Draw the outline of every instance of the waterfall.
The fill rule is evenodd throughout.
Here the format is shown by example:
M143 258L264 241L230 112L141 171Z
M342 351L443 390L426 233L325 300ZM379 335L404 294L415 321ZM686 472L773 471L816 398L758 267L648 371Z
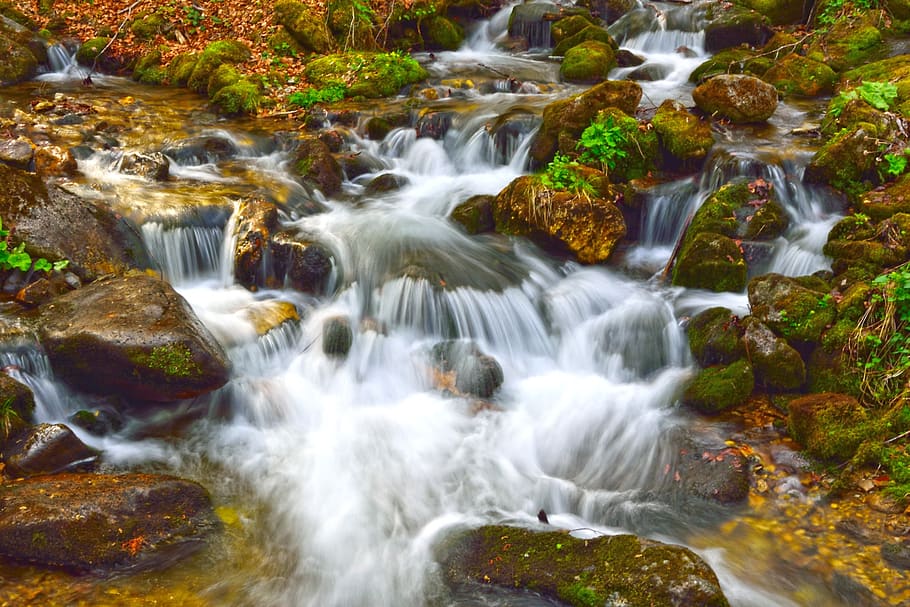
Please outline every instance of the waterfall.
M54 43L47 48L49 71L39 74L37 80L49 82L62 82L85 79L89 74L89 70L77 63L75 50L70 50L64 44ZM105 76L98 74L92 74L93 78L97 77L105 80Z

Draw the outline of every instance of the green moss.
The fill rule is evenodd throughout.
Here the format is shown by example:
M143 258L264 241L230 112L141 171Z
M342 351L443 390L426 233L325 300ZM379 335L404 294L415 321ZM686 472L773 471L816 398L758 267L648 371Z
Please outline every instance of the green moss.
M587 41L573 47L567 51L560 67L560 77L567 82L584 83L593 83L606 80L609 72L616 64L615 52L609 45L598 41Z
M77 51L76 56L77 61L83 65L90 66L101 53L110 41L110 38L101 37L97 37L88 40L83 43Z
M598 42L604 44L614 51L616 50L617 46L616 42L605 29L594 25L589 25L578 32L559 42L553 50L553 54L557 56L563 56L567 55L569 50L574 48L586 42Z
M873 434L875 425L871 423L866 412L854 398L841 394L826 393L810 395L790 402L788 424L791 435L814 457L824 460L841 462L851 459L862 442Z
M757 52L749 49L735 48L721 51L698 66L689 76L689 80L694 83L698 83L720 74L747 74L759 77L773 65L773 60L766 56L758 56Z
M714 144L714 140L709 122L694 117L682 104L673 100L666 100L661 104L652 120L652 124L658 135L661 145L672 158L677 168L694 168L706 158L708 152Z
M154 347L143 363L149 368L164 372L168 376L185 378L201 374L201 369L194 359L192 352L187 346L180 344L168 344L170 345Z
M160 50L154 49L138 59L133 67L133 79L142 82L152 84L159 84L167 74L160 66L162 55ZM150 80L157 80L157 82L150 82Z
M168 25L168 21L160 14L155 12L135 20L130 26L130 30L139 40L150 40L154 39L156 35L163 33Z
M791 54L776 62L761 78L772 84L783 94L810 97L832 94L838 77L832 68L825 64L799 55Z
M420 31L425 43L425 48L433 50L455 50L460 47L465 37L464 30L458 23L446 17L439 15L428 18L420 22Z
M276 21L281 24L300 46L309 51L323 53L332 49L333 43L327 27L323 19L304 4L295 2L282 2L275 6Z
M699 366L706 367L719 364L728 364L740 359L746 354L742 340L743 331L739 320L729 309L721 307L713 307L698 314L691 320L687 328L687 334L691 351Z
M673 269L673 285L707 289L717 292L726 291L741 292L746 285L747 267L741 250L734 240L724 235L712 232L701 232L691 238L687 237Z
M559 45L564 40L580 32L587 27L594 25L591 20L582 15L571 15L554 22L551 27L551 37L555 45Z
M199 56L193 69L192 73L187 81L187 87L199 93L206 93L210 77L217 67L225 63L237 64L247 60L251 54L249 49L243 42L228 40L223 40L210 43Z
M33 53L25 46L0 34L0 47L5 51L0 58L0 84L9 84L25 80L32 77L37 71L38 62Z
M186 85L198 61L198 55L194 53L186 53L175 56L169 63L166 71L168 80L172 85L182 86Z
M230 85L236 84L242 77L239 71L232 64L223 64L217 67L210 77L207 88L210 97L214 98L215 94L223 88Z
M736 0L736 4L751 9L768 18L771 24L778 25L796 24L803 20L804 3L799 2L795 2L791 0Z
M259 110L263 102L262 92L258 86L246 79L241 79L235 83L225 86L218 90L211 100L216 105L226 114L237 114L241 113L256 114Z
M702 370L689 385L683 394L682 402L686 405L705 414L716 414L741 404L751 395L755 381L752 367L747 360L740 360L727 365L713 366Z
M833 137L815 154L805 172L805 180L811 183L828 184L855 199L874 186L878 179L876 159L879 153L877 141L879 133L874 124L861 122Z
M319 57L306 65L305 72L308 80L318 89L333 85L347 85L347 96L374 98L385 97L397 95L403 86L424 80L428 75L416 60L405 54L396 52L388 53L350 52Z

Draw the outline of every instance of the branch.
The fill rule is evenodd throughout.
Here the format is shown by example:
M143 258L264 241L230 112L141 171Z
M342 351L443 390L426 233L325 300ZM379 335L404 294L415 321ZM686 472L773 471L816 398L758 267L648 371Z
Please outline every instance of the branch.
M117 12L118 14L127 13L126 17L122 21L114 34L108 42L103 48L95 57L89 72L83 81L83 83L87 85L91 84L91 76L96 70L98 60L111 46L121 32L131 16L132 10L144 0L135 0L131 5Z

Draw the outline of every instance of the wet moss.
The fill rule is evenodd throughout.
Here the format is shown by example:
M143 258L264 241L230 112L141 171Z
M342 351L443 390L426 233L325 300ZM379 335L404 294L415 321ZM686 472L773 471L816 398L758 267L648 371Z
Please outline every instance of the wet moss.
M194 376L202 372L190 349L183 344L169 344L162 346L158 346L152 349L148 355L136 357L145 365L152 369L161 371L168 376L184 378Z
M290 35L306 50L318 53L324 53L332 49L334 45L323 19L310 9L306 4L290 0L286 0L276 4L274 9L276 22L283 26Z
M172 85L182 86L186 85L195 68L198 59L198 55L194 53L184 53L176 56L168 63L166 71L167 75L167 79Z
M146 84L160 84L166 79L167 73L161 66L162 54L159 49L154 49L138 59L133 67L133 79Z
M679 102L672 100L666 100L661 104L652 120L652 124L658 135L661 145L666 151L670 158L671 168L680 169L694 169L703 162L714 143L714 139L709 123L694 116Z
M595 24L585 16L581 15L572 15L558 20L553 23L551 27L551 35L553 42L557 45L568 38L578 33L584 29Z
M588 25L576 33L566 38L557 44L553 50L553 54L557 56L562 56L567 55L568 51L586 42L599 42L604 44L614 51L618 48L615 41L605 29L594 25Z
M714 307L701 312L692 319L687 328L687 334L691 351L695 359L701 367L706 367L719 364L728 364L740 359L746 354L742 340L743 330L739 319L729 309L721 307Z
M211 98L214 98L215 94L223 88L236 83L241 80L242 77L239 71L231 64L221 64L211 75L207 86L207 90Z
M638 120L629 116L617 108L606 108L598 113L591 125L609 125L607 133L613 134L600 134L595 130L592 143L602 146L609 141L615 144L609 147L613 150L610 160L614 165L608 168L603 164L607 159L592 159L586 162L587 166L606 173L611 182L624 182L644 177L656 169L660 156L660 152L657 133L652 129L641 128ZM591 152L584 146L584 130L581 139L577 140L566 136L560 143L560 151L566 154L574 154L578 152Z
M749 49L739 48L734 48L721 51L698 66L689 76L689 80L694 83L700 83L714 76L722 74L748 74L760 77L773 65L773 60L766 56L758 56L757 52Z
M375 98L393 96L398 94L402 87L421 81L429 75L412 57L401 53L346 52L317 58L306 65L305 72L310 83L319 88L341 85L347 87L345 96Z
M874 433L874 424L870 424L866 410L851 396L833 393L822 393L809 395L789 402L788 427L793 438L803 446L812 456L822 460L842 462L851 459L861 444Z
M0 48L3 52L0 56L0 84L9 84L25 80L31 77L37 72L38 62L33 53L25 46L8 37L0 34Z
M794 2L791 0L736 0L736 4L754 10L763 16L767 18L772 25L784 25L800 23L804 18L805 4L798 2Z
M495 200L495 196L482 195L478 195L470 198L456 207L453 211L451 216L452 220L461 225L470 234L476 234L495 230L495 221L493 215L493 204Z
M808 183L828 184L855 199L875 185L878 181L876 158L879 152L877 142L879 134L875 124L860 122L851 129L846 129L827 142L813 157L806 169L804 178Z
M101 53L111 40L105 37L96 37L88 40L83 43L77 51L76 58L79 63L86 66L91 66L95 60Z
M712 232L702 232L687 240L673 268L673 285L707 289L717 292L726 291L741 292L746 285L747 267L741 250L734 240L724 235Z
M833 299L830 294L806 288L793 279L777 274L767 274L753 279L748 285L748 296L753 315L757 317L777 334L791 340L806 342L817 342L826 329L835 321L836 313Z
M458 23L444 16L436 15L420 22L419 30L424 41L424 47L429 50L455 50L459 48L464 40L465 35L464 30Z
M148 41L154 39L157 35L165 32L170 24L162 15L157 12L153 12L134 20L130 26L130 30L138 39Z
M242 79L234 83L219 89L212 98L212 102L225 114L256 114L260 109L264 100L261 89L257 85L246 79Z
M739 360L728 365L713 366L702 370L689 385L684 392L682 399L683 404L705 414L716 414L744 403L748 398L754 388L755 379L752 367L747 360Z
M772 84L781 94L811 97L833 93L838 77L834 70L826 64L795 54L791 54L776 62L762 77L766 81Z
M251 54L249 48L242 42L230 40L221 40L209 44L198 57L192 72L187 81L187 87L199 93L207 93L209 80L213 72L221 65L225 63L237 64L247 60Z

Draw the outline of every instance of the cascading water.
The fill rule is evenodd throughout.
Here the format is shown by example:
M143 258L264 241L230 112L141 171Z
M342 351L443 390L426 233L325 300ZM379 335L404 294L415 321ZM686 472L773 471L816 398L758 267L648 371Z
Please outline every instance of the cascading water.
M528 147L542 106L566 92L556 76L558 65L498 50L491 42L506 33L508 8L474 33L461 51L437 54L430 71L502 82L503 74L534 86L513 90L469 91L470 108L454 98L440 99L433 109L453 113L439 138L418 137L416 128L398 128L377 142L349 132L347 147L373 169L347 182L339 199L314 200L287 175L288 157L280 145L243 145L240 133L215 132L224 142L184 148L168 140L126 141L124 148L162 152L172 163L166 184L115 173L114 153L98 150L79 167L115 207L137 216L145 242L163 272L227 349L234 366L234 379L207 402L214 413L172 443L130 432L102 438L79 432L114 464L149 465L196 478L212 489L216 501L241 513L216 559L218 573L197 572L211 583L200 592L217 605L321 606L535 604L533 597L451 595L441 587L431 551L448 529L497 521L531 523L543 507L554 526L606 533L628 531L685 544L693 529L711 529L722 516L679 502L665 473L679 453L677 440L689 427L673 408L692 367L681 319L714 304L745 314L743 294L709 295L664 287L659 281L630 278L661 270L684 229L685 220L709 194L734 177L762 178L775 186L795 226L775 246L769 269L798 275L826 267L822 236L837 217L837 205L798 183L805 160L756 155L733 140L714 155L700 179L689 178L654 188L645 207L640 242L616 267L584 267L552 259L532 246L499 237L468 237L446 218L456 205L475 194L494 195L526 170ZM310 235L333 252L336 267L329 291L311 296L276 288L251 292L233 285L231 252L234 224L228 217L240 196L268 191L283 204L282 227ZM689 96L688 74L705 56L697 8L656 3L635 10L611 28L620 43L656 68L653 81L644 84L647 104ZM467 343L499 361L506 381L490 403L447 394L432 363L432 348L449 339ZM759 581L711 543L702 552L718 572L726 593L740 606L792 605L773 579ZM355 330L351 351L344 360L324 354L322 339L326 321L344 316ZM42 419L58 420L83 405L77 396L36 390ZM28 360L4 355L29 385L54 384L40 357ZM392 172L401 187L390 192L369 191L371 179ZM213 136L186 126L193 138ZM166 112L166 102L145 109Z

